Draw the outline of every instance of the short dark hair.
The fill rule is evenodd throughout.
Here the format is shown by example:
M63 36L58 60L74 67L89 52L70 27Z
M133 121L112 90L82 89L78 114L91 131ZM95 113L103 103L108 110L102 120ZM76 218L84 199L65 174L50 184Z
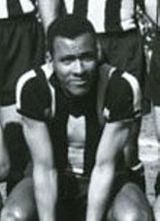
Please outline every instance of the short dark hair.
M55 37L60 36L68 38L73 39L81 34L89 32L96 40L96 33L94 29L92 24L86 18L78 16L79 15L70 14L69 14L59 17L49 26L47 39L48 41L48 49L52 55L53 51L53 42L55 38Z

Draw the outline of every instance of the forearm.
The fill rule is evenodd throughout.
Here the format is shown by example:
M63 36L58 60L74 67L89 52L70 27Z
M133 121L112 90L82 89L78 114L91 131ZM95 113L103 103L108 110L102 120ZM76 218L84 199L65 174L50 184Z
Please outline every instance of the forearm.
M46 168L40 165L34 165L33 173L33 177L35 190L35 194L37 205L38 212L40 221L53 221L57 220L55 218L56 211L55 211L57 199L57 173L55 169L51 168Z
M115 177L115 168L117 164L117 161L119 153L123 151L123 148L125 144L128 139L129 133L129 127L124 124L120 122L116 123L106 124L99 144L96 158L96 162L92 172L89 190L88 201L87 217L87 221L101 221L103 217L104 213L109 206L111 193L114 179Z
M108 206L110 198L110 193L112 189L112 185L114 177L115 171L113 166L107 167L109 168L98 167L94 169L92 175L91 180L88 197L88 201L87 218L86 220L89 221L101 221L104 213L106 209ZM106 175L107 173L107 177Z
M51 23L56 19L59 13L60 4L60 0L38 0L38 5L40 13L42 20L42 21L44 28L46 34L48 29L48 28Z
M33 161L33 176L35 196L36 200L39 218L40 221L55 221L55 206L57 199L57 173L54 164L53 147L50 138L49 134L48 129L45 123L34 120L28 119L29 118L24 118L24 132L28 146L30 150Z

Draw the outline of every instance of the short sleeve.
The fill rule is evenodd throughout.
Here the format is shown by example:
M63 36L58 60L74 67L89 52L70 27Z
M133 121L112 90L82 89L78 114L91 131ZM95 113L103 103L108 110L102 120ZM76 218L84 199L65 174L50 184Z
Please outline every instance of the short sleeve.
M50 88L45 85L45 83L47 84L47 82L42 81L42 80L38 78L34 72L29 72L31 73L26 74L20 78L17 84L16 91L16 102L17 110L20 114L30 118L42 121L46 121L49 117L51 110L51 97L49 89Z
M105 100L104 115L106 118L108 122L113 122L123 120L129 120L137 118L141 116L141 93L140 86L136 78L130 74L126 72L122 73L122 74L117 71L113 73L109 81L106 93Z

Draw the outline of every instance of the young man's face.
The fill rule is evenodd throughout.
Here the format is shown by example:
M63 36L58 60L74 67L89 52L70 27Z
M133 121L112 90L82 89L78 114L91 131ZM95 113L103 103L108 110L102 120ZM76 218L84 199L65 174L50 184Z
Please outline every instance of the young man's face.
M53 44L53 49L54 53L53 58L54 69L57 77L64 92L67 96L74 96L78 97L87 94L95 81L96 75L97 57L97 53L96 44L94 39L90 33L85 33L73 39L71 39L59 36L56 37Z

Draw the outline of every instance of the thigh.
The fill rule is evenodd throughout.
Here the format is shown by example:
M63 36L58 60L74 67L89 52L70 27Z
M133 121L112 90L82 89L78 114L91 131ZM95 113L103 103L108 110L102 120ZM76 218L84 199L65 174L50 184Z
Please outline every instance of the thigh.
M1 220L10 220L6 218L14 218L13 220L18 220L15 218L18 218L21 220L36 220L34 219L36 216L36 207L33 190L33 186L32 179L31 177L26 177L28 178L24 178L21 182L20 181L12 191L8 197L2 210Z
M108 213L108 220L111 221L115 220L118 221L132 220L141 221L149 221L153 220L152 217L152 212L148 202L145 196L138 186L136 184L130 183L126 183L122 188L117 194L110 209Z

